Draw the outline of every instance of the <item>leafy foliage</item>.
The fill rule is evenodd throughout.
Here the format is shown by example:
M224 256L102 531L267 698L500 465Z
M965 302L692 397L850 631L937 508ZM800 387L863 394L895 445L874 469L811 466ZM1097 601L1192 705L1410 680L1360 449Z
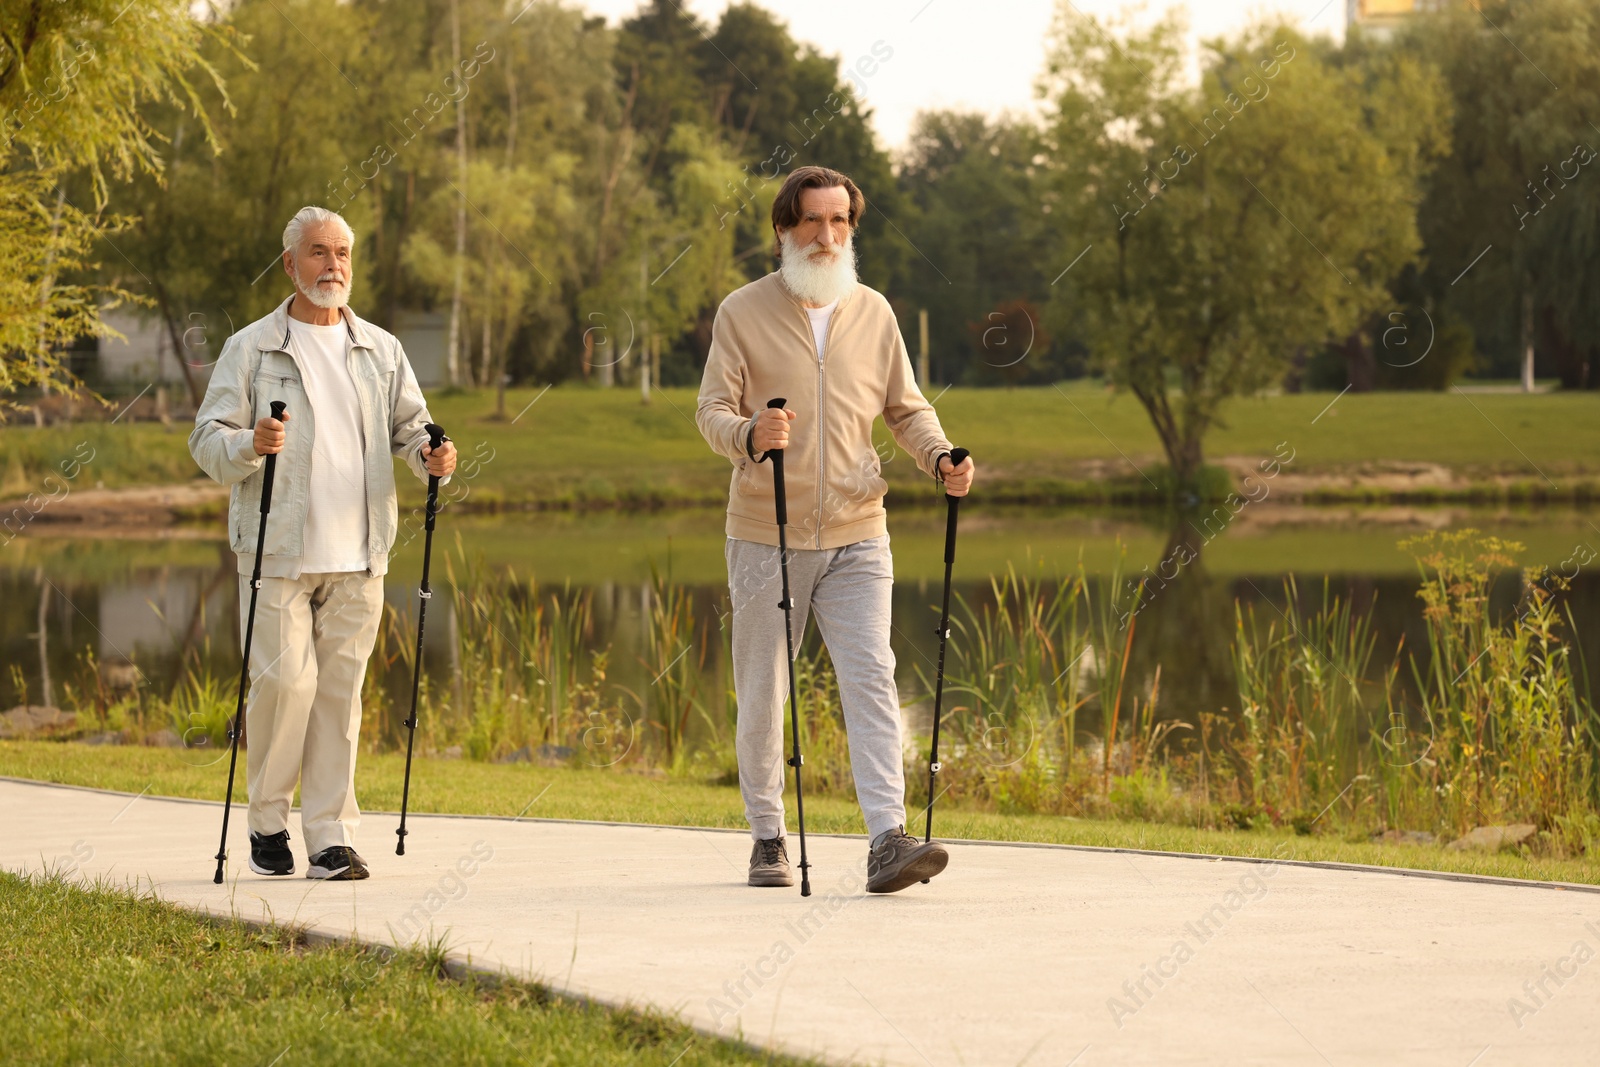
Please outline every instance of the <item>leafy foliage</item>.
M215 133L199 95L202 84L221 85L201 51L204 41L225 52L236 47L232 29L195 19L181 0L87 0L71 3L28 0L0 7L0 230L0 406L21 387L77 384L61 357L65 345L83 336L110 336L100 317L100 306L136 298L115 280L96 279L92 273L94 247L124 229L131 220L101 213L111 196L111 182L162 173L161 134L149 123L146 106L163 102L192 114L208 138Z
M1051 308L1058 324L1081 331L1098 365L1147 409L1179 486L1197 485L1202 465L1201 443L1227 397L1256 392L1282 380L1287 353L1347 333L1391 300L1387 284L1421 249L1411 205L1427 161L1441 146L1442 92L1415 64L1384 63L1376 70L1330 63L1325 48L1280 25L1261 24L1232 45L1216 45L1198 89L1181 82L1179 26L1169 19L1116 45L1094 20L1068 19L1060 23L1043 87L1053 108L1047 137L1056 209L1051 216L1061 247L1084 250ZM1384 119L1386 101L1408 115L1406 122Z

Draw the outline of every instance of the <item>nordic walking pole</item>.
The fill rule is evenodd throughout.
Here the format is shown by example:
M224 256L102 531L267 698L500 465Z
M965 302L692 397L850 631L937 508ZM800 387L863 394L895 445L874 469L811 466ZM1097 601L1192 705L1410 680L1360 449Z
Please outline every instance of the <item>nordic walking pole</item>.
M397 832L397 857L405 854L404 839L408 832L405 827L409 795L409 783L412 761L423 650L423 640L426 606L432 595L429 583L432 538L435 526L439 477L429 474L426 508L424 559L419 594L418 632L414 662L413 693L409 718L403 724L408 730L408 741L400 822ZM436 424L428 423L425 428L429 435L430 452L438 450L447 439L443 429Z
M946 647L949 634L949 604L960 498L947 494L947 525L944 556L944 583L941 616L937 634L940 641L937 668L929 778L928 803L925 828L925 842L931 842L931 822L936 793L936 778L941 768L938 756L939 735L942 701L942 692ZM970 454L966 448L953 448L949 455L953 467L959 466Z
M261 585L262 558L277 457L277 453L268 453L265 458L261 496L258 538L251 580L251 589L242 654L242 662L236 711L230 732L231 757L219 850L215 857L217 864L213 880L214 884L222 884L224 879L224 864L227 854L226 844L232 792L234 787L239 736L242 732L257 595ZM288 405L282 401L271 401L270 406L271 418L281 421Z
M785 616L790 709L793 738L793 757L786 762L795 770L796 802L800 844L801 895L808 898L811 894L806 846L802 782L801 784L803 762L797 701L797 689L794 659L794 636L792 632L792 601L787 566L786 525L787 521L786 498L782 449L767 450L764 457L773 462L776 520L778 529L782 586L782 598L780 604ZM768 408L782 410L785 406L785 398L769 400Z

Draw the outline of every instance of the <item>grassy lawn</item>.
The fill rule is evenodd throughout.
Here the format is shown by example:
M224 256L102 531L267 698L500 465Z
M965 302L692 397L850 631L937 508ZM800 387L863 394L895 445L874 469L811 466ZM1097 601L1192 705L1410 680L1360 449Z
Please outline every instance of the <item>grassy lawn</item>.
M1466 395L1451 393L1305 394L1239 399L1226 406L1225 419L1206 440L1207 457L1269 458L1281 441L1295 449L1294 470L1304 473L1351 471L1377 460L1439 463L1469 477L1511 476L1555 497L1570 492L1587 456L1600 449L1600 397L1582 393ZM726 498L729 464L708 451L693 423L695 390L684 388L656 390L652 404L642 407L635 392L565 386L548 390L520 389L508 393L506 421L495 420L492 393L435 394L430 408L478 470L462 480L478 503L545 505L719 503ZM1130 395L1112 395L1090 382L1011 390L955 387L937 398L946 431L978 457L988 489L1018 498L1108 499L1150 490L1138 470L1161 464L1159 445L1146 415ZM85 443L96 451L75 485L103 482L107 487L180 482L198 475L186 449L187 424L124 423L0 428L0 498L41 491L42 479ZM884 476L902 500L934 493L905 456L884 463ZM1109 464L1104 472L1086 472L1086 461Z
M711 1039L659 1014L616 1011L557 999L533 984L452 978L442 973L438 951L406 950L392 955L348 944L309 948L290 930L207 921L163 903L104 886L80 887L49 878L26 879L0 872L0 1037L7 1063L356 1064L692 1064L798 1063Z
M1446 850L1442 847L1382 845L1325 834L1298 837L1290 830L1217 831L1161 824L1005 814L940 805L935 827L942 838L1047 843L1355 863L1600 885L1600 862ZM479 763L459 760L418 759L413 769L412 811L745 828L737 788L620 772ZM199 752L125 747L92 747L59 742L0 742L0 775L164 796L219 799L227 775L224 763L198 767ZM370 811L398 811L404 758L401 754L363 754L357 767L361 806ZM807 794L808 831L864 834L859 811L851 801ZM366 834L388 840L390 816L368 814ZM235 800L244 801L243 784L238 785Z

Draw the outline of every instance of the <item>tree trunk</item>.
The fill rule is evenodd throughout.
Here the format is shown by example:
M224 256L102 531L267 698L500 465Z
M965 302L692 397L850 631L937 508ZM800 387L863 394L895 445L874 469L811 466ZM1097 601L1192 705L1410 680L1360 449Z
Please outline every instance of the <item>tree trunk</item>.
M456 147L459 185L455 229L455 262L451 309L447 343L446 363L447 381L452 386L458 385L461 365L460 357L463 335L461 319L464 264L466 249L466 209L467 163L465 94L457 102ZM458 69L460 62L459 0L451 0L451 19L453 60Z
M39 302L40 306L41 333L43 329L42 323L47 313L55 279L54 264L56 257L56 240L59 236L61 217L65 201L65 186L57 185L57 201L52 215L51 228L51 242L46 251L44 276L41 282ZM52 376L48 369L49 357L48 347L42 340L36 353L38 381L43 394L49 395Z
M1589 374L1589 352L1579 347L1565 331L1559 319L1558 310L1554 304L1546 304L1541 308L1539 316L1540 322L1539 337L1541 346L1547 349L1553 358L1562 389L1582 389L1586 387Z
M1530 393L1534 390L1534 347L1533 298L1531 284L1527 284L1523 292L1521 326L1522 367L1521 380L1523 391Z
M1346 362L1347 380L1350 391L1361 393L1372 391L1375 387L1376 369L1374 354L1371 347L1367 345L1361 331L1357 330L1348 335L1339 346L1339 350Z
M170 310L170 304L164 284L158 281L152 283L158 303L158 309L167 328L173 348L173 357L178 364L191 400L197 410L201 404L203 397L188 361L182 357L183 346Z
M506 417L505 395L507 386L506 361L507 340L503 339L495 361L496 419L503 421ZM485 335L487 348L487 341L488 329L486 319Z
M484 388L491 384L491 377L494 372L491 339L491 318L486 312L482 317L482 331L480 377L480 388Z
M1198 476L1203 463L1202 442L1205 426L1197 421L1180 423L1174 414L1163 386L1158 384L1154 391L1134 385L1129 387L1146 410L1157 433L1167 458L1175 491L1194 493L1198 488Z
M517 85L513 69L514 45L508 44L505 54L505 67L508 98L506 144L506 166L509 171L515 164L515 145L517 133L518 105Z
M415 171L408 169L405 173L405 188L400 215L396 228L396 234L389 263L388 280L389 318L391 324L397 321L399 308L400 272L403 249L408 233L410 217L415 197Z

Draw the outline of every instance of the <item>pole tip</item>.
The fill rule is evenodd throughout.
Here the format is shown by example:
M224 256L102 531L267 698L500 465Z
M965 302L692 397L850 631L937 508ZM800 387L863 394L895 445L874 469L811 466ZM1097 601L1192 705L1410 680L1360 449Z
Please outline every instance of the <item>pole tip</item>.
M219 866L219 868L215 873L213 879L213 883L219 885L223 883L223 873Z

